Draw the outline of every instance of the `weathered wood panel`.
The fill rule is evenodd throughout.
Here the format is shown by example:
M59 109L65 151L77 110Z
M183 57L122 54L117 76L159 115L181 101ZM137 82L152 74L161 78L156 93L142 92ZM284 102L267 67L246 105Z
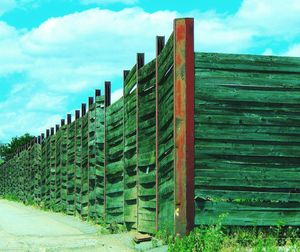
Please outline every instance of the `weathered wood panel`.
M95 118L96 116L95 125L95 161L96 175L95 188L96 200L95 205L96 217L98 222L103 222L104 216L104 159L104 96L96 96L96 111Z
M299 188L300 152L299 146L300 140L299 130L300 126L300 59L296 58L244 55L195 53L195 68L195 187L196 225L214 223L222 213L228 214L224 220L224 224L231 225L259 225L264 226L281 224L288 225L299 225Z
M124 219L128 229L137 228L137 178L136 155L136 90L136 66L134 66L126 78L124 84L124 185Z
M158 219L158 229L165 229L172 233L174 230L174 205L175 207L174 198L174 149L175 145L174 138L174 94L173 89L174 87L173 82L174 74L173 70L174 62L174 54L173 49L174 35L172 34L158 58L157 62L158 66L158 74L157 78L158 86L158 161L158 211L159 212Z
M123 152L124 148L123 133L123 106L124 102L122 97L120 99L108 107L106 109L106 222L111 223L124 223L124 171Z
M155 159L156 155L155 151L156 135L156 120L155 122L156 112L155 88L156 80L156 71L155 67L156 61L153 60L138 70L138 138L138 179L139 183L138 190L138 230L142 232L147 232L154 233L156 224L156 166Z

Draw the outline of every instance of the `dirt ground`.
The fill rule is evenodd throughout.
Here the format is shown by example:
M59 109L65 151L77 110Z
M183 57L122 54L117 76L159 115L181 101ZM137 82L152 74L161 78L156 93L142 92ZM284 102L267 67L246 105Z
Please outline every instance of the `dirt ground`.
M132 241L134 233L109 234L105 235L100 233L100 228L94 225L84 222L77 218L72 216L67 216L63 214L42 211L38 209L18 203L0 199L0 251L11 251L15 252L22 251L38 252L77 251L96 251L114 251L118 252L135 251L166 251L166 247L151 249L151 243L144 244L135 246Z

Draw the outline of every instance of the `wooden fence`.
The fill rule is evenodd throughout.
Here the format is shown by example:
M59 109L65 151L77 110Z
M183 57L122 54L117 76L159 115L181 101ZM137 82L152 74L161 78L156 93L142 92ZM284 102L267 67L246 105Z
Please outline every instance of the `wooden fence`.
M106 81L104 97L96 90L95 101L90 96L88 109L83 103L80 111L76 111L73 123L70 115L57 126L46 131L46 138L43 134L25 148L0 168L0 193L16 195L21 201L33 201L48 208L70 214L77 214L100 223L124 223L127 228L149 233L164 229L183 235L195 226L215 223L220 215L226 214L223 224L245 226L300 225L300 175L300 136L300 59L296 58L202 53L194 53L194 42L193 19L177 19L174 23L174 31L166 43L163 37L157 37L156 58L144 65L144 54L137 54L137 64L129 71L124 71L123 97L110 105L110 83Z
M195 53L195 153L196 157L195 164L196 225L213 223L220 214L227 213L224 223L230 225L256 225L260 226L279 225L300 226L300 220L300 161L300 72L300 58L276 57L202 53Z

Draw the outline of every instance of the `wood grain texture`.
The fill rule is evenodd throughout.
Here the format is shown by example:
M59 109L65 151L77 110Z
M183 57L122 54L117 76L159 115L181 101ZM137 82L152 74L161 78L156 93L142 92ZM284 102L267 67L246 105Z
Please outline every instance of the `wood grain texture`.
M299 149L300 137L299 133L300 125L300 85L299 58L254 56L250 55L245 55L196 53L195 68L195 168L195 189L196 225L216 223L220 214L227 214L223 224L232 225L257 225L261 226L276 225L281 221L283 225L299 225L299 193L300 147Z

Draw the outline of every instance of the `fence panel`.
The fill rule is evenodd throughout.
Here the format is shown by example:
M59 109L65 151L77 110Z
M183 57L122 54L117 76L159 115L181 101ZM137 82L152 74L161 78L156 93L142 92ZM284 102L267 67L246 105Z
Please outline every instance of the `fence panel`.
M88 196L89 188L88 179L89 175L88 158L88 143L89 139L88 134L88 114L87 114L82 117L82 123L81 128L82 126L82 144L81 165L81 172L82 172L81 176L82 180L81 195L81 215L83 218L87 218L88 214L89 194Z
M34 185L34 201L36 204L40 204L41 200L41 148L40 144L34 144L33 149L33 166Z
M106 221L110 223L116 222L117 223L124 223L124 173L123 152L124 148L123 141L123 97L116 102L106 108Z
M138 189L138 231L155 233L156 223L156 148L156 61L152 59L152 61L138 70L138 180L139 184Z
M61 207L62 211L66 211L67 203L67 150L68 136L68 132L67 125L63 125L60 129L61 133L61 158L60 162L61 180L61 188L60 186L61 194Z
M89 178L88 176L89 184L89 212L88 214L91 219L97 219L96 206L96 148L95 150L96 144L95 145L96 139L96 120L97 122L96 113L96 103L92 103L94 104L90 105L89 114L89 127L88 131L89 131L88 153L89 167Z
M104 196L105 198L104 191L104 96L96 96L96 105L95 138L95 150L96 180L95 191L96 195L95 210L97 219L100 223L104 221Z
M173 70L173 46L174 38L172 34L158 58L158 113L158 190L158 194L159 220L158 218L159 229L165 229L171 231L173 230L174 220L174 131L174 126L173 121L174 117L173 106L174 108L173 85L173 77L174 79Z
M195 78L195 163L196 225L213 223L223 213L229 215L223 220L226 225L277 225L279 220L284 225L299 225L300 196L299 189L300 152L299 148L300 110L299 100L300 94L300 73L299 68L300 60L292 58L239 55L196 53Z
M74 190L75 186L74 182L75 178L75 154L76 156L75 149L75 140L74 142L75 136L76 126L76 122L74 121L75 122L68 123L67 128L68 126L67 147L67 179L66 177L67 183L67 214L71 214L70 215L74 214L75 210L75 201L74 199L75 195Z
M81 165L82 155L82 118L78 118L76 121L76 163L75 161L76 167L76 179L75 183L76 201L76 213L80 215L81 213L81 199L82 179L82 169Z
M123 90L124 98L124 181L125 185L124 192L124 217L127 228L137 228L137 178L136 155L136 66L134 66L126 78L124 84L124 92Z

